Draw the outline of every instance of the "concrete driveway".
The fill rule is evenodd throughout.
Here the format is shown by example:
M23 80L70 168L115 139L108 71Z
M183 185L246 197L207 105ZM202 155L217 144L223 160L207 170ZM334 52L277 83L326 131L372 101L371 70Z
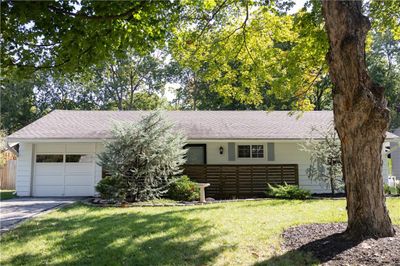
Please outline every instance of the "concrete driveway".
M7 200L0 201L0 234L11 229L21 222L25 220L33 217L39 214L63 205L70 204L80 199L78 198L16 198Z

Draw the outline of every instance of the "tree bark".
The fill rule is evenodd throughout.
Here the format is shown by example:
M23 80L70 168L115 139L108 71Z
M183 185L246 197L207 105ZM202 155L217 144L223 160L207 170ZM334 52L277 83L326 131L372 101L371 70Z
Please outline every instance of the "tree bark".
M323 12L330 45L330 49L327 58L330 70L330 76L334 84L333 95L334 118L335 126L341 141L343 172L346 188L348 223L346 232L347 236L353 239L363 239L371 237L377 238L393 236L395 232L385 204L385 199L383 191L382 164L382 145L385 139L389 124L389 112L384 95L384 88L374 84L368 74L365 59L365 39L370 27L370 22L362 13L362 1L354 1L322 0Z

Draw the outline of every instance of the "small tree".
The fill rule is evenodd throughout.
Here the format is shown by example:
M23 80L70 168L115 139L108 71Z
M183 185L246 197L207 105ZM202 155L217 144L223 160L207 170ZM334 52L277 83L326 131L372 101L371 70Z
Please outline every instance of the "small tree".
M303 145L301 145L303 150L310 153L310 165L306 172L311 180L315 180L327 184L327 187L330 187L332 195L344 188L341 157L341 145L336 132L332 126L325 132L318 132L323 135L323 140L316 140L311 138ZM313 129L314 132L316 129Z
M109 176L101 181L97 188L99 191L111 183L113 184L114 197L124 201L144 201L160 197L167 192L168 186L176 175L181 173L180 166L185 163L185 158L186 150L183 148L185 144L185 139L183 135L173 130L172 125L165 120L159 111L151 113L136 124L120 124L115 126L112 132L114 139L105 143L105 151L99 155L99 163L106 171ZM105 184L101 183L104 180Z

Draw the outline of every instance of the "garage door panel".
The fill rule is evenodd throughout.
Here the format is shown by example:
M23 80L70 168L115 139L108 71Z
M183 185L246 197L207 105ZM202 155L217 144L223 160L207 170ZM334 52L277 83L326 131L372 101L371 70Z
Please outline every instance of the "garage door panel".
M94 187L92 186L72 186L66 185L65 188L65 195L68 196L86 196L93 195L94 193Z
M66 152L69 153L93 153L95 150L95 144L87 143L70 143L66 145Z
M85 175L80 175L82 176L76 175L68 175L70 176L65 176L65 185L82 186L89 186L93 185L93 176Z
M60 175L47 176L47 175L45 176L36 176L35 180L35 184L39 186L41 185L46 186L54 186L52 185L63 186L64 184L64 176Z
M64 196L64 186L47 186L49 185L44 186L40 185L36 185L34 189L34 196Z
M94 169L93 163L76 163L72 164L66 164L65 171L66 175L71 175L75 174L82 175L93 175Z
M64 166L65 165L56 163L58 164L48 163L50 164L37 163L35 172L36 176L45 176L62 175L62 174L64 170Z
M37 153L64 153L65 151L65 146L64 144L54 143L39 143L41 144L36 144L35 147Z

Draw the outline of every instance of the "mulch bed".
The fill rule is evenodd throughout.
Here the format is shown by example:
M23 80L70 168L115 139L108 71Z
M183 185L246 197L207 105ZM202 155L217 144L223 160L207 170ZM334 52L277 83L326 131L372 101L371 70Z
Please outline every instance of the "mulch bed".
M324 265L400 265L400 228L396 227L397 236L388 238L374 239L370 239L359 242L352 241L345 239L341 233L346 229L346 223L333 223L329 224L311 224L292 227L284 231L283 235L284 241L283 248L287 251L292 251L296 250L312 254L316 258Z

